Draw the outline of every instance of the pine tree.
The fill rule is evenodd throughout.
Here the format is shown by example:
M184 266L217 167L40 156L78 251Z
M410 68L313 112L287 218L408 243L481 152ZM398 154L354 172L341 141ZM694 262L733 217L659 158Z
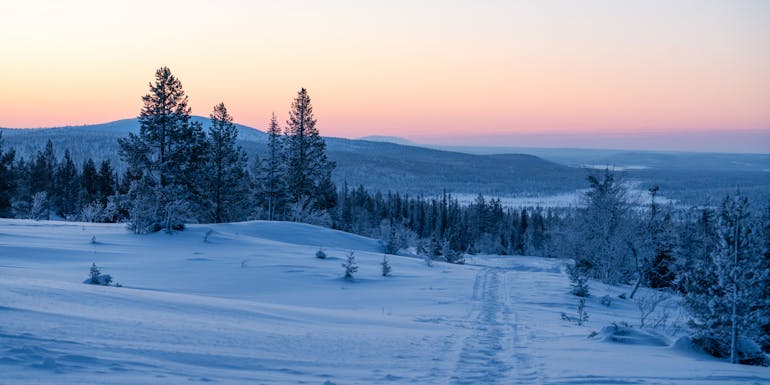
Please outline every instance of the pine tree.
M230 221L245 219L244 209L239 210L247 199L248 187L245 169L247 158L241 147L237 145L238 132L224 104L221 103L215 106L210 116L211 124L209 131L209 141L210 155L208 168L210 173L210 199L212 203L212 218L215 223L220 223Z
M272 221L283 217L283 213L288 199L286 180L286 166L284 156L284 145L280 127L277 121L275 114L273 112L268 131L268 150L267 157L263 163L261 173L262 179L261 184L263 189L266 205L267 219Z
M98 174L98 199L103 204L107 204L108 198L112 195L116 194L116 175L109 160L105 160L101 162Z
M100 200L99 193L99 182L100 182L98 173L94 161L90 158L83 163L81 174L81 186L82 190L81 197L82 204L89 204Z
M15 152L12 148L9 152L3 149L3 143L2 132L0 132L0 217L10 217L12 213L12 198L16 191L16 179L13 171L13 165L15 156Z
M52 141L48 140L44 151L38 151L35 161L29 163L29 198L32 199L37 193L45 193L46 199L42 199L42 195L38 195L38 199L34 202L29 202L31 207L33 203L44 204L44 206L37 206L35 212L35 219L49 219L51 208L49 204L49 198L55 196L54 179L55 173L58 163L55 156Z
M203 202L202 182L203 170L207 156L205 134L200 124L190 123L190 110L187 96L184 92L181 83L166 66L156 70L154 84L150 83L150 93L142 97L144 105L139 116L140 130L139 134L130 133L128 137L119 140L121 158L128 164L135 179L131 186L133 190L132 209L137 212L132 217L142 217L141 226L131 225L132 229L139 234L164 228L168 231L182 227L182 223L200 215ZM145 204L150 206L138 207L137 204Z
M310 98L306 89L302 88L293 102L290 110L286 128L287 142L287 186L292 202L299 202L302 197L314 197L315 208L323 210L330 208L331 190L336 198L336 189L330 189L332 171L335 166L333 162L329 161L325 153L326 146L317 129Z
M77 168L72 159L69 149L66 149L61 163L55 173L55 194L54 198L57 209L59 215L66 219L78 213L80 205L78 201L80 190L80 182Z

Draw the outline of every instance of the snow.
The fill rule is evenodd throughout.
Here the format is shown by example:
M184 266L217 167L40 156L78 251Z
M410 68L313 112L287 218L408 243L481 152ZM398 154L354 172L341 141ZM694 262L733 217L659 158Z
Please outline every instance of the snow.
M518 209L531 207L550 208L571 208L584 206L583 196L590 189L578 189L573 192L548 195L524 195L520 196L500 195L483 195L487 202L493 199L499 199L503 208ZM649 193L646 189L642 189L639 181L625 183L627 200L637 207L642 207L649 206L651 199ZM479 194L465 194L461 193L452 195L461 205L469 205L475 203ZM663 205L672 204L677 204L676 200L670 199L660 194L656 196L656 203Z
M757 384L770 382L770 368L732 365L694 350L675 328L639 329L636 304L616 296L631 289L591 283L593 296L587 299L588 321L582 326L560 319L560 313L575 314L577 301L571 294L561 261L530 257L473 256L465 266L434 263L432 268L416 257L389 256L393 277L380 277L382 255L375 240L308 225L278 222L251 222L215 225L192 225L185 231L172 234L133 235L123 225L0 220L0 384L52 384L75 383L128 384L185 384L203 382L234 384L401 384L584 384L607 383L715 384ZM82 285L92 263L124 287ZM342 260L353 250L359 267L355 283L342 279ZM671 327L685 322L671 306ZM613 296L610 308L599 303L603 295ZM321 246L329 257L321 261L314 255ZM609 326L628 322L631 328Z

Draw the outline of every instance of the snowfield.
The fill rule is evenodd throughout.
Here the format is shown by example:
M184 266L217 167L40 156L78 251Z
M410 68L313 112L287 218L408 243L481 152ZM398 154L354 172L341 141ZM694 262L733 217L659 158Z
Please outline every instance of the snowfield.
M431 268L418 258L389 256L394 276L380 277L381 252L376 240L303 224L276 222L252 222L216 225L191 225L185 232L139 236L127 232L124 225L0 220L0 384L188 384L192 383L259 384L770 384L770 368L732 365L699 352L683 340L677 340L685 320L672 298L663 308L669 317L665 327L639 329L639 312L634 302L616 297L629 287L609 287L592 281L592 295L586 303L589 320L581 326L560 316L575 317L577 298L569 294L569 284L561 261L529 257L474 256L463 266L435 262ZM82 284L93 262L124 287L107 287ZM341 264L352 249L360 266L355 283L343 280ZM321 246L329 257L323 261L314 257ZM599 304L605 293L613 299L609 307ZM612 323L628 322L635 328L613 328Z

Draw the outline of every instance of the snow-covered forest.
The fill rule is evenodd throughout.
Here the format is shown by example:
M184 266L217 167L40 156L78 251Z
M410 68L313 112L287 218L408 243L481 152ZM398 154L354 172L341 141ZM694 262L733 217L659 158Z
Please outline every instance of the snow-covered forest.
M26 295L40 299L61 291L61 300L46 317L65 313L63 308L83 299L82 312L106 311L104 319L88 318L87 325L110 323L114 336L139 327L143 301L157 305L158 324L150 325L146 337L157 337L165 327L182 323L163 308L169 303L193 313L210 306L182 331L188 337L204 329L221 328L229 340L219 352L216 374L235 382L245 380L230 372L241 366L276 381L311 378L327 368L306 368L307 362L339 353L340 359L363 360L379 377L375 380L349 366L330 363L328 384L354 377L364 382L409 381L441 383L492 383L510 377L544 381L556 341L516 329L523 318L536 316L563 323L536 332L561 334L579 346L596 342L574 337L582 332L594 339L639 338L642 345L675 346L683 357L699 349L716 360L677 358L701 366L725 362L770 366L770 201L751 201L737 188L719 202L683 207L659 198L664 192L656 185L645 186L649 198L644 205L628 197L628 187L610 167L588 173L580 203L569 207L510 207L480 194L472 203L462 203L449 192L420 195L333 183L335 164L327 158L325 140L319 133L309 92L303 87L291 102L285 125L274 115L268 124L266 157L247 153L238 143L238 131L224 103L213 106L208 127L193 120L182 83L165 67L158 69L139 116L140 130L119 140L120 167L107 159L88 159L77 165L67 148L55 148L51 141L28 160L0 142L0 218L0 274L0 311L11 314L0 322L0 332L16 331L24 339L26 312L46 312L22 298ZM435 356L429 345L447 346L446 354L456 354L457 368L404 366L397 375L375 367L376 357L356 346L361 338L368 347L384 348L396 358L410 356L409 347L374 341L406 328L418 346L415 355ZM99 337L107 358L92 358L82 365L136 370L126 349L151 350L161 362L174 353L170 340L152 348L113 342L103 332ZM70 358L53 357L63 347L13 349L4 333L0 368L12 361L43 360L41 366L78 378ZM295 322L323 318L319 330L336 325L333 332L312 340L313 356L282 370L291 353L280 338L299 344ZM270 294L295 285L305 294L341 287L355 307L338 309L324 294L299 303L295 294ZM471 278L477 318L464 332L459 325L463 282ZM200 366L206 351L189 344L186 358L171 376L175 382L184 365ZM86 281L113 291L52 283L81 269ZM732 368L723 381L761 382L770 379L770 373L759 368L743 379ZM44 272L42 279L15 268L30 263L41 269L47 260L67 273ZM450 333L414 329L406 320L382 320L402 311L409 317ZM415 310L434 300L455 304L434 314ZM208 290L198 280L209 280L215 295L231 299L214 303L197 296ZM76 319L66 317L64 337L81 338ZM320 283L306 272L345 277L345 283ZM214 275L205 277L192 263L215 264ZM513 314L514 303L534 307L534 315ZM141 292L165 282L171 285L170 293ZM598 348L598 360L611 360L612 349ZM258 358L247 358L251 344L262 345ZM26 373L16 366L10 378L23 381ZM641 315L637 325L627 323L636 307ZM390 291L405 296L398 301L382 298ZM259 303L244 302L245 292L255 295ZM45 317L30 316L37 331ZM339 323L356 323L350 335ZM38 251L24 236L44 244ZM142 277L142 268L155 270L152 277ZM281 335L265 332L277 324ZM145 247L149 255L132 260ZM124 312L114 310L117 302L126 307ZM99 265L113 275L105 279ZM565 384L572 380L552 374ZM217 344L215 332L207 343ZM53 232L49 240L39 232ZM375 336L364 336L370 326ZM199 246L182 246L195 240Z

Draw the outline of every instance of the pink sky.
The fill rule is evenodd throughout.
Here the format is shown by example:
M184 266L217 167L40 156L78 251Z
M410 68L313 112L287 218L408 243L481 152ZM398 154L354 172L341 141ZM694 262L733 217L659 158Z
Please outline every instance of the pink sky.
M373 2L309 1L142 1L120 2L84 1L25 1L0 3L0 51L0 127L36 127L99 123L137 115L155 69L166 64L183 82L195 114L205 116L217 102L224 101L238 122L263 129L274 110L283 121L293 96L302 85L310 90L322 135L349 137L392 135L433 142L491 135L501 140L523 135L658 133L684 134L690 132L770 129L770 2L761 0L519 1L405 1Z

